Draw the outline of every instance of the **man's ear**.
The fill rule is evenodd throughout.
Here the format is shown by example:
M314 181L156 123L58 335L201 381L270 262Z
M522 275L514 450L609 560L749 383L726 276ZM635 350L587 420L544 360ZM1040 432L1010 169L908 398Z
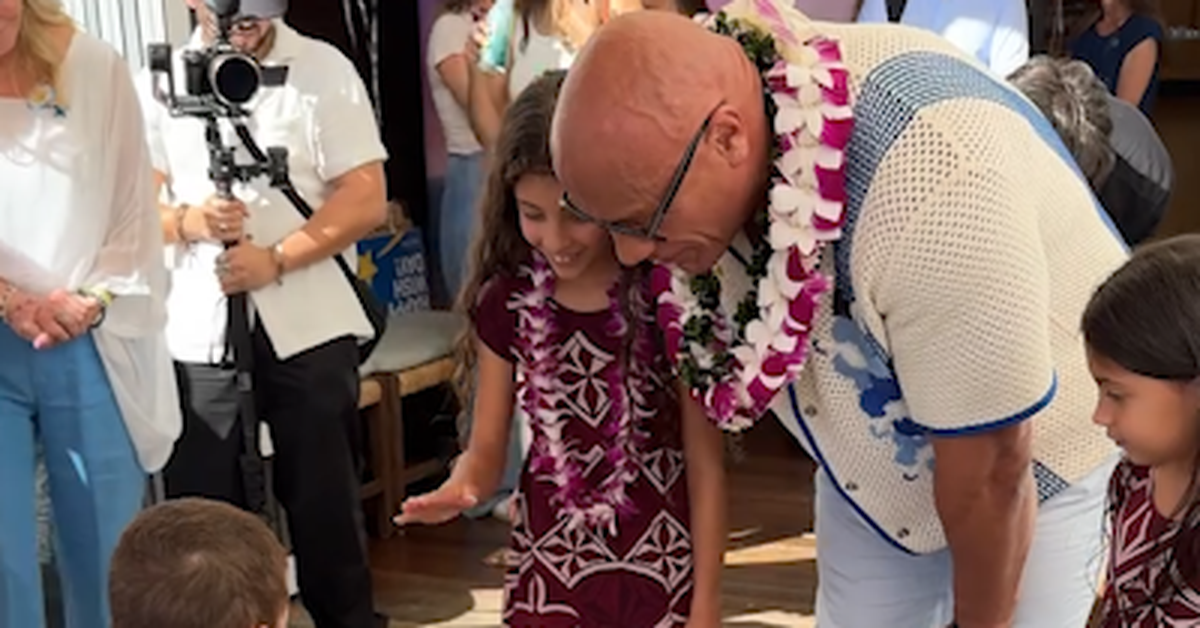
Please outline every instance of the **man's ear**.
M746 122L740 111L728 104L723 104L714 111L706 135L706 141L710 143L720 157L732 168L740 166L749 158L751 149Z

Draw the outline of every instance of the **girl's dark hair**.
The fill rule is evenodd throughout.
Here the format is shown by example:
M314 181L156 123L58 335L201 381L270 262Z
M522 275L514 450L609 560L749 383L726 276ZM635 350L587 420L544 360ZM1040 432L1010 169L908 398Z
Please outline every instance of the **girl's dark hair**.
M469 316L489 282L498 277L516 278L521 266L529 261L532 251L521 232L514 187L526 175L553 175L549 144L550 128L557 99L567 72L559 70L548 72L525 88L506 110L494 151L480 208L478 234L472 246L469 275L458 297L456 309ZM618 359L628 369L637 333L653 333L654 323L651 298L643 291L648 284L649 264L640 264L621 273L617 290L622 314L628 323ZM456 344L456 365L454 385L461 404L468 411L472 402L478 338L473 325L468 325ZM666 399L673 403L674 395L668 386Z
M553 175L549 146L549 132L558 95L566 75L565 71L553 71L545 74L525 88L505 111L500 132L490 159L490 166L479 209L477 234L471 248L468 279L464 284L457 301L457 310L469 315L488 281L497 276L515 277L520 266L528 261L531 251L520 230L518 210L514 190L517 181L525 175ZM454 381L460 399L465 408L469 409L475 368L477 336L469 324L456 345L457 365Z
M1094 293L1083 314L1082 333L1090 351L1135 374L1156 379L1190 384L1200 378L1200 233L1175 237L1142 247ZM1181 523L1162 553L1168 576L1157 584L1153 600L1159 602L1200 582L1200 481L1200 459L1193 460L1193 475L1185 495L1174 515Z

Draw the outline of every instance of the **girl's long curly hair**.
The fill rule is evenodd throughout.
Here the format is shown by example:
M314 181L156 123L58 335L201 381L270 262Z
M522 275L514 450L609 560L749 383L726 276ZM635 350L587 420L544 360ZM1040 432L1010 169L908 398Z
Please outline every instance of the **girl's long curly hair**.
M488 283L497 277L516 278L521 266L530 262L532 250L521 233L518 209L514 189L517 182L526 175L553 175L549 144L550 129L557 98L566 75L566 71L551 71L529 85L507 108L500 133L493 151L485 188L477 216L479 227L471 249L468 278L457 299L456 310L470 317ZM618 360L628 369L636 333L656 333L651 302L644 290L648 283L649 264L642 265L622 271L617 289L621 311L627 323ZM453 382L462 407L469 413L473 396L478 337L472 324L468 326L455 343L456 367Z
M489 280L499 276L516 277L520 266L530 260L531 248L521 233L514 186L525 175L553 175L549 147L549 134L555 106L566 72L554 71L544 75L529 85L506 109L500 133L493 151L489 156L490 163L486 182L476 218L479 222L476 236L471 248L467 280L458 296L456 310L469 315L478 302L482 290ZM469 325L456 344L456 366L454 385L463 407L469 411L474 384L477 338L473 325Z

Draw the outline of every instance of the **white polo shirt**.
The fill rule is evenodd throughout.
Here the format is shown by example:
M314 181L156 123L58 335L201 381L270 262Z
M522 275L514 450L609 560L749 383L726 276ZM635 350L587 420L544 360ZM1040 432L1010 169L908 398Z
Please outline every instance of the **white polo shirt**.
M369 97L352 63L333 46L301 35L279 20L275 21L276 41L263 66L288 66L286 81L282 86L263 87L246 108L253 113L245 123L263 150L276 146L288 148L290 181L315 211L319 211L332 189L331 182L354 168L387 159ZM272 284L250 294L251 303L272 341L280 360L344 335L369 337L373 331L352 289L332 258L286 274L281 285ZM213 364L223 360L225 347L226 302L213 269L223 246L214 242L167 246L167 262L172 272L173 288L168 298L167 340L173 357L180 362ZM166 174L172 202L199 205L216 191L207 174L209 162L203 122L196 118L174 118L153 96L150 73L143 72L138 85L145 112L153 168ZM235 184L234 192L250 211L245 231L258 243L267 247L302 227L306 220L265 177L246 184ZM235 157L240 164L251 161L227 120L220 121L225 144L236 148ZM184 94L182 52L174 54L177 94ZM357 266L357 254L352 248L343 253L353 269ZM196 49L202 45L198 30L185 48Z

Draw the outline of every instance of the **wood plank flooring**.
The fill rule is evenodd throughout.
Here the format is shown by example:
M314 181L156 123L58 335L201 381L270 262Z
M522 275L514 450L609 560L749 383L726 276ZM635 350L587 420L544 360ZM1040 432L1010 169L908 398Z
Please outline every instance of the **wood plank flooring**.
M811 627L815 572L815 552L811 528L811 464L777 422L766 422L746 435L744 447L753 454L730 465L731 533L724 587L725 625L742 627ZM371 553L378 610L391 618L390 628L500 626L503 571L486 563L507 545L507 524L491 519L478 521L458 521L444 526L411 528L387 541L372 541ZM292 628L308 628L313 624L297 605Z

